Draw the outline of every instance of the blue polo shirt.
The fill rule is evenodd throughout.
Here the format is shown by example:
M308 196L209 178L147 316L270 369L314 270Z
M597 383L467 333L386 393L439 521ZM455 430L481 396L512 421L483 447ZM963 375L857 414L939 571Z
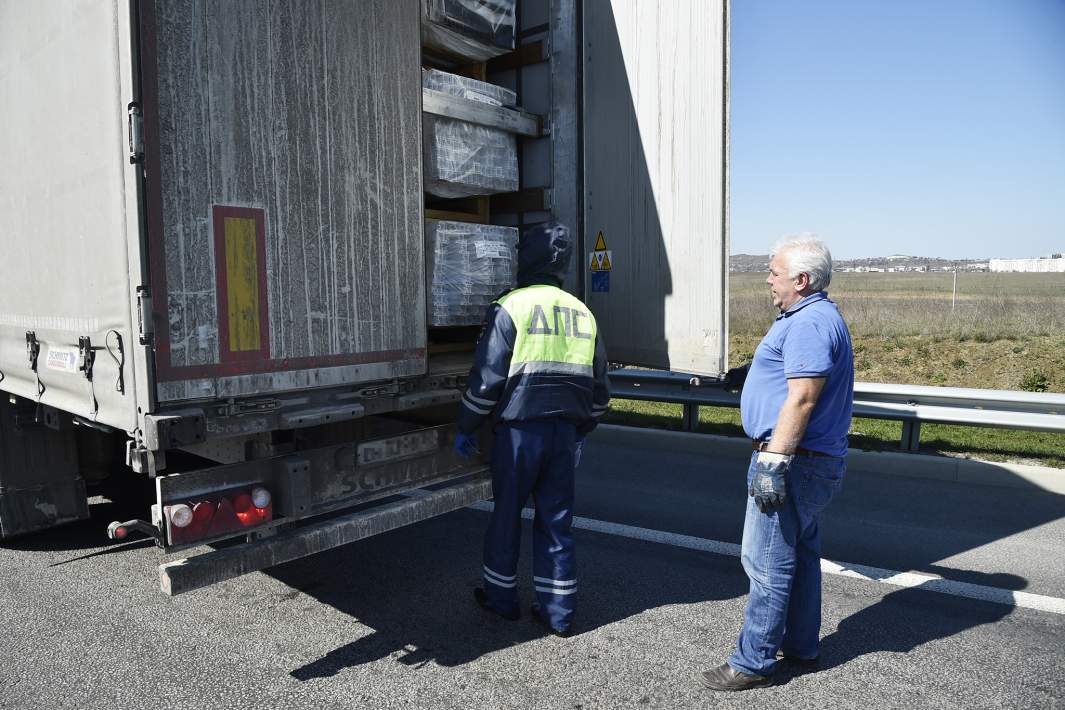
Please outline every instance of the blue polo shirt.
M853 403L853 355L849 331L835 303L822 291L804 298L779 316L757 348L741 394L741 417L745 433L753 439L770 440L787 393L787 379L803 377L824 377L826 381L799 446L835 456L845 456Z

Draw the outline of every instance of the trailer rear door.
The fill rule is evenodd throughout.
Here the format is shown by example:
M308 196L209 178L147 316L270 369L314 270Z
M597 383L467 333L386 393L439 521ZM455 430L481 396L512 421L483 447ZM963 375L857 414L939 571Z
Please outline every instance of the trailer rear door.
M726 0L678 0L664 3L586 0L583 6L584 265L586 297L599 322L612 361L716 376L724 371L727 353L727 199L728 5Z
M155 321L157 391L160 402L252 395L421 374L426 366L422 208L419 1L367 0L356 3L296 4L274 0L246 4L211 0L170 0L140 3L151 275Z

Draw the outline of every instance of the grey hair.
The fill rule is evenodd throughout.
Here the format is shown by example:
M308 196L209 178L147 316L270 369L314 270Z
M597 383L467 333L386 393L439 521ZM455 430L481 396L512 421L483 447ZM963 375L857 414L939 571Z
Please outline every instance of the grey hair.
M832 258L827 246L812 233L802 233L802 234L784 237L777 241L770 253L770 259L779 254L786 254L789 278L797 278L800 273L808 274L811 288L818 291L826 289L830 285L832 270Z

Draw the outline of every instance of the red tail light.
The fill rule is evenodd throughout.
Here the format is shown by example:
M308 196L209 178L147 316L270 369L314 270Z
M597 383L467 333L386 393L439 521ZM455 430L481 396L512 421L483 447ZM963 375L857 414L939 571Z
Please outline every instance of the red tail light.
M272 520L272 509L269 492L260 485L253 488L233 490L196 501L177 502L164 506L170 543L174 545L191 543L200 540L215 538L244 530ZM266 506L257 506L256 502L267 501Z
M195 504L193 508L194 520L194 524L198 524L206 530L214 514L216 504L211 501L200 501Z
M237 518L242 526L247 527L258 524L261 520L258 512L253 504L251 496L246 493L241 493L234 497L233 502L233 507Z
M237 529L239 525L239 521L237 520L232 502L228 497L224 496L218 500L217 507L214 513L209 530L211 536L221 535Z

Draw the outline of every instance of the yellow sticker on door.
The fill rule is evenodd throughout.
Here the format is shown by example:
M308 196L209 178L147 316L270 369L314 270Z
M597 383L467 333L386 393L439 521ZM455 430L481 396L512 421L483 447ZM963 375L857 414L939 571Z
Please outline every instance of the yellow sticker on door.
M261 346L260 321L259 267L258 263L256 221L251 218L226 216L224 220L227 297L228 303L229 347L232 352L259 350Z
M589 270L593 272L608 271L612 271L612 252L606 248L605 238L601 230L598 234L594 251L590 252L589 257Z

